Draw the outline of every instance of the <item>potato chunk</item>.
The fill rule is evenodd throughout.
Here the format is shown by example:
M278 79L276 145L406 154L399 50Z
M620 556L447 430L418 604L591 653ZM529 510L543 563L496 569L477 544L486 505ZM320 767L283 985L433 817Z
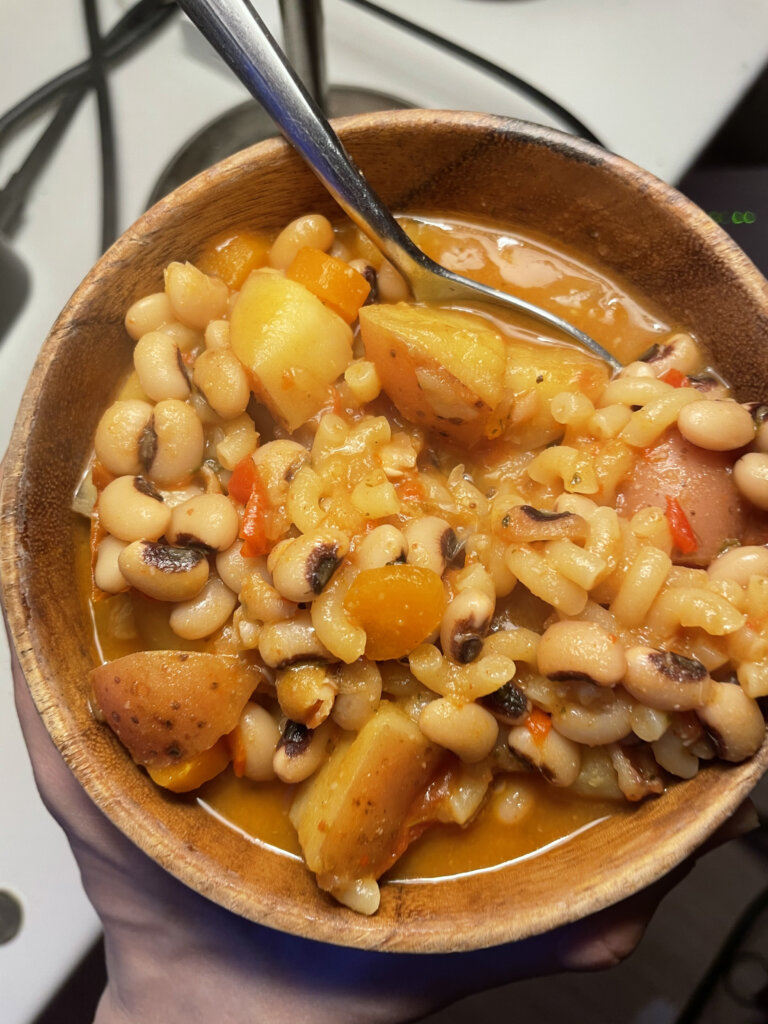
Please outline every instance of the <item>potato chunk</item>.
M211 748L221 736L234 729L244 706L263 678L259 669L234 656L176 651L146 651L133 653L97 667L90 675L94 698L105 719L137 763L154 768L165 767L193 757Z
M495 414L504 394L505 343L500 333L483 318L452 310L401 303L393 305L375 305L362 308L359 313L360 327L367 358L375 364L384 390L404 416L412 422L463 444L471 445L485 437L500 436L504 426Z
M251 373L255 394L288 430L293 431L327 404L331 396L330 387L344 371L352 358L352 331L340 316L328 308L304 286L272 270L256 270L247 278L232 309L230 339L232 350Z
M354 902L353 894L375 892L375 881L395 862L407 844L406 816L416 800L428 786L442 755L440 749L429 742L409 716L394 704L384 701L354 738L345 738L335 749L322 769L301 787L292 805L290 817L296 829L305 859L321 887L355 909L370 913L377 909L377 898L363 906Z
M595 357L572 346L564 346L548 343L535 343L519 340L509 344L504 379L505 390L513 402L510 424L505 436L511 444L523 448L533 449L548 443L562 435L564 427L553 419L549 405L556 394L567 391L583 394L592 401L596 400L608 382L609 374L607 366Z

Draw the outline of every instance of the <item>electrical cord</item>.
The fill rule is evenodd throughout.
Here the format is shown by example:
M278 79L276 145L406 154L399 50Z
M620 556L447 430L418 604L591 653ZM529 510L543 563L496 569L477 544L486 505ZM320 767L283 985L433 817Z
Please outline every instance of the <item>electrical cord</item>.
M714 993L719 982L726 979L733 964L740 944L761 915L768 907L768 889L765 889L749 903L736 922L699 983L694 990L685 1006L676 1019L675 1024L697 1024L703 1011Z
M176 5L165 0L141 0L127 11L104 37L102 43L102 59L105 67L111 67L149 37L177 12ZM28 95L0 116L0 147L5 144L12 133L51 102L77 87L81 88L84 96L91 79L92 69L90 58L58 74Z
M161 27L176 10L175 5L165 0L138 0L103 39L100 33L96 0L83 0L83 10L90 51L88 59L58 75L13 106L0 117L0 146L26 121L58 99L59 107L19 167L0 192L0 232L13 230L33 184L46 165L88 91L93 87L97 97L99 124L102 204L101 217L101 250L108 248L117 235L117 165L113 120L106 76L107 69Z
M117 169L115 136L110 93L105 71L104 51L95 0L83 0L83 10L89 46L92 84L96 95L99 127L101 186L101 251L105 251L117 237Z
M602 147L602 143L593 132L574 115L555 100L528 82L483 57L424 27L378 5L368 0L345 0L349 3L396 25L406 31L430 42L491 76L500 80L508 87L513 88L537 102L562 122L569 126L573 133Z

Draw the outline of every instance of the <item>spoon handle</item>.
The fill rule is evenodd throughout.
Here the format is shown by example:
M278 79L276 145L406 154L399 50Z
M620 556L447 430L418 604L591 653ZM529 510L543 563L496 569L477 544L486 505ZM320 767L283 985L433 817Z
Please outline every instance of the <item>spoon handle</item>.
M591 337L561 318L518 297L466 279L437 264L414 244L353 162L317 104L294 71L249 0L178 0L179 5L250 92L261 104L286 138L305 160L352 222L362 230L408 282L416 298L422 300L452 298L459 301L481 297L494 304L514 309L549 325L571 337L617 370L621 364Z
M179 5L275 122L284 136L304 158L348 217L369 236L389 260L409 279L417 271L416 249L414 245L354 164L320 108L291 67L261 18L248 0L179 0Z

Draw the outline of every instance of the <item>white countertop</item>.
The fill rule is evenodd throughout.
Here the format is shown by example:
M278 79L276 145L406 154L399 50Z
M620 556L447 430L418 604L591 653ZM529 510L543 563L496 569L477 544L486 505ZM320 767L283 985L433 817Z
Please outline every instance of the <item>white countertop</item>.
M572 111L609 147L671 182L677 181L768 59L768 0L417 0L381 0L387 8L439 32L526 79ZM0 948L0 1003L4 1024L29 1024L98 934L98 923L80 888L76 867L60 832L44 811L35 792L12 706L9 672L0 669L0 843L0 887L19 895L26 913L19 936ZM32 290L25 309L0 345L0 448L5 449L24 384L40 345L59 310L98 255L99 183L94 104L86 101L51 164L39 182L13 244L32 272ZM188 24L178 17L110 75L117 130L121 193L120 222L123 229L141 213L154 183L171 156L201 126L245 99L244 89L229 76ZM362 85L393 94L417 106L485 110L561 126L535 105L491 79L341 0L324 0L328 77L333 85ZM2 0L0 21L0 113L61 69L85 57L85 36L77 0ZM20 162L44 122L36 122L20 133L0 156L1 185ZM129 6L128 0L101 0L103 24L108 28ZM280 32L276 0L255 5L278 37Z

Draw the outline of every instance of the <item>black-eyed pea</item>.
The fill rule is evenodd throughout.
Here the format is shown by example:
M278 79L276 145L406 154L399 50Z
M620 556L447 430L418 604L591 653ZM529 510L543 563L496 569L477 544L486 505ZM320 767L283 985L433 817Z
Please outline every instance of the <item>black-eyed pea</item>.
M269 263L271 267L284 271L290 266L300 249L307 246L328 251L334 243L334 232L330 221L323 214L308 214L291 221L279 234L271 246L269 254Z
M126 542L108 534L98 546L94 568L94 582L97 588L107 593L116 594L127 590L129 585L119 568L118 560L121 552L127 546Z
M376 662L363 658L351 664L336 666L336 683L338 691L333 707L332 716L335 722L343 729L357 732L373 715L380 703L382 691L382 676Z
M488 631L495 608L495 602L485 591L478 588L470 587L459 592L448 605L442 619L440 634L441 644L444 654L459 663L465 664L475 660L482 653L483 639Z
M376 527L364 536L354 551L354 562L361 569L379 568L388 565L406 561L408 545L402 532L391 524L384 524Z
M477 764L493 750L498 737L499 724L494 716L479 704L472 702L459 705L447 698L437 698L426 705L419 716L418 724L423 734L431 741L453 752L463 761Z
M604 691L603 695L609 699L601 701L597 700L592 704L570 703L557 704L551 711L552 723L559 734L574 742L588 747L603 746L622 740L632 732L631 711L629 701L615 696L616 691Z
M541 772L546 779L555 786L570 787L578 778L581 766L581 754L579 745L561 735L555 728L549 728L545 735L536 734L525 725L511 727L508 737L508 744L512 751L524 761Z
M274 586L283 597L296 603L309 602L321 594L349 550L349 540L343 532L330 528L322 528L294 539L282 549L278 557L271 565Z
M170 524L166 534L168 541L173 544L183 546L200 546L213 551L221 552L230 548L238 538L239 522L237 512L231 500L223 494L209 493L195 496L173 508Z
M537 656L539 672L552 680L587 679L601 686L611 687L622 681L627 665L624 647L615 637L597 623L580 621L562 620L555 623L545 630L538 645Z
M337 687L326 666L318 664L298 664L284 669L277 673L275 679L276 695L281 708L287 718L304 725L311 729L315 729L330 715L337 692Z
M701 366L702 361L701 352L697 343L688 333L678 332L670 337L664 342L654 345L651 349L642 359L652 367L657 377L661 376L670 369L675 369L685 374L695 373Z
M302 661L334 661L333 656L318 638L308 611L302 609L291 619L265 623L261 628L259 635L259 652L265 664L273 668L283 668Z
M220 319L209 322L205 329L204 336L204 342L207 350L212 350L228 348L230 345L230 320Z
M195 362L193 374L194 383L204 395L209 405L222 419L232 420L244 413L250 399L250 386L246 372L241 362L230 348L208 349L200 354Z
M136 541L127 545L119 556L118 563L120 570L131 586L155 600L177 603L186 601L196 596L202 589L209 577L209 566L206 556L199 549L178 548L163 544L145 541Z
M310 777L325 761L330 753L337 730L331 721L327 720L314 731L299 723L288 721L285 726L273 759L273 769L276 776L284 782L290 784L298 783Z
M174 633L183 639L192 640L202 639L211 636L224 626L232 614L237 603L237 596L216 576L208 578L200 591L193 597L174 605L169 617L169 624Z
M408 521L402 531L408 546L407 563L430 569L442 577L446 567L456 555L459 546L455 532L447 520L434 516L426 516Z
M712 682L707 703L697 709L697 714L716 747L718 756L729 762L737 763L751 757L760 747L765 739L766 723L759 705L756 700L748 696L738 683L722 682Z
M265 581L269 581L269 573L267 567L267 560L265 556L253 557L242 556L242 544L238 539L230 547L216 556L216 569L217 573L232 591L239 593L245 582L252 574L259 574Z
M103 414L96 429L94 445L97 458L107 470L117 476L136 475L146 471L154 453L153 406L139 398L115 401Z
M622 686L637 700L661 711L682 711L702 708L711 696L713 683L702 663L671 651L660 651L644 645L628 647L626 653L627 667Z
M680 432L684 438L696 446L713 451L729 451L741 448L753 441L755 434L755 426L751 415L743 406L733 400L710 400L704 399L685 406L679 413L677 424Z
M256 782L269 781L275 778L273 760L281 735L279 723L267 709L253 701L249 701L244 708L237 726L229 738L233 753L233 769L238 777L244 777Z
M684 745L680 737L670 729L657 740L653 742L651 746L656 762L669 773L677 777L687 779L693 778L699 771L699 758Z
M768 404L764 403L746 403L744 407L748 410L753 419L755 426L755 433L754 446L755 450L764 453L768 452Z
M169 486L183 482L202 465L205 441L203 427L193 408L185 402L175 399L158 402L154 409L153 427L156 439L155 455L148 470L148 477L160 486Z
M409 286L401 274L396 270L392 264L385 260L381 265L377 273L377 286L379 301L385 303L394 303L407 300L410 296Z
M278 505L286 500L290 484L301 468L309 459L309 452L303 445L288 439L276 439L259 446L253 453L253 460L266 489L269 500L274 505Z
M229 290L226 284L219 279L205 274L190 263L172 262L165 268L165 291L169 299L175 315L183 324L202 331L210 321L223 318L228 309L229 297Z
M179 350L173 338L160 331L153 331L143 335L136 344L133 357L134 365L142 388L146 395L155 402L167 399L185 399L189 393L189 383L181 361Z
M758 508L764 511L768 511L768 454L761 452L749 452L738 459L733 468L733 479L740 493L750 502Z
M156 292L143 297L134 302L129 308L125 317L125 327L130 337L136 341L146 333L150 331L154 331L174 319L174 313L169 299L165 292Z
M170 523L172 512L155 487L142 476L121 476L110 482L101 493L98 503L98 511L101 524L108 533L123 541L156 540L163 536Z

